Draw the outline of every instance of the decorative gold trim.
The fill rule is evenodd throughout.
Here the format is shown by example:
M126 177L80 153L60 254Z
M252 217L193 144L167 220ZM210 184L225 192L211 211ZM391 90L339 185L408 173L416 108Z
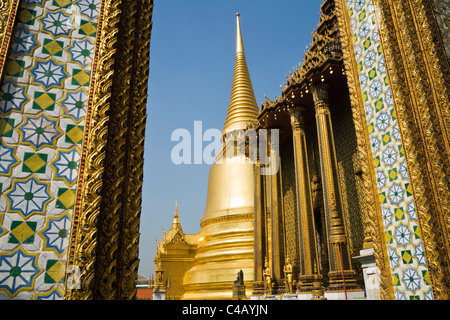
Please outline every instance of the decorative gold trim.
M0 79L2 79L4 67L5 67L10 44L10 42L16 17L20 2L20 0L1 0L0 3Z
M358 152L360 159L362 178L364 182L366 211L365 220L365 229L366 237L369 241L365 240L365 248L373 247L375 259L376 263L380 270L380 295L382 299L393 299L392 281L390 276L388 276L389 262L386 256L387 249L384 239L381 217L382 217L381 208L378 201L377 191L375 181L375 172L372 163L368 131L365 124L363 102L361 94L357 68L351 36L348 13L346 9L346 5L344 0L336 0L336 14L338 18L338 24L341 37L340 37L344 59L345 72L347 79L353 117L358 145Z
M201 228L203 228L211 224L226 222L237 222L248 221L252 221L254 220L254 216L253 212L248 214L238 214L222 216L219 217L206 220L201 223Z
M97 281L98 289L102 297L108 299L132 299L136 293L136 284L139 261L138 257L139 245L139 229L141 206L144 158L144 147L149 56L149 49L151 26L151 19L153 6L151 0L139 0L135 1L123 1L122 6L122 14L118 45L118 53L114 66L119 69L115 77L115 84L113 88L108 140L108 145L105 162L106 175L104 179L103 194L105 199L102 205L102 216L101 223L102 235L100 245L102 249L98 256L97 271L106 270L111 272L100 273ZM118 266L111 267L116 261Z
M96 41L85 133L79 171L74 218L68 261L68 270L78 271L75 288L66 283L65 299L133 299L136 294L135 282L137 278L138 257L139 221L143 173L143 152L149 56L149 47L153 1L149 0L122 1L118 0L102 0L98 23L98 37Z
M386 65L403 143L407 165L412 187L419 224L421 229L434 298L447 300L449 296L449 250L450 246L449 233L449 207L450 191L447 186L450 177L449 158L449 116L450 102L448 98L448 65L440 38L433 34L436 30L431 4L427 1L412 0L399 2L374 0L382 44L386 59Z
M67 270L72 273L66 281L64 299L78 299L82 300L95 298L93 292L95 272L95 250L97 246L97 238L98 228L97 223L102 199L101 195L102 179L104 168L105 147L108 127L106 124L109 119L109 102L111 95L111 90L114 73L114 69L108 66L114 65L119 20L120 22L120 1L108 0L102 0L98 20L97 35L89 91L89 97L86 115L86 122L77 183L76 199L74 210L70 244L67 262Z

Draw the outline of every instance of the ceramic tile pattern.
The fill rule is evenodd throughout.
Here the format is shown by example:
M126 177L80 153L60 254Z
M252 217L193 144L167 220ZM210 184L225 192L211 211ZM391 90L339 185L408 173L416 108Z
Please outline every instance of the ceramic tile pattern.
M100 0L23 0L21 4L0 93L0 248L0 298L48 300L62 299L66 257L71 226L80 151L84 128L91 65L99 10Z
M372 0L346 0L349 15L355 56L359 73L359 77L371 147L374 166L387 248L386 256L388 256L395 299L400 300L429 299L433 298L425 255L407 168L403 148L390 89L381 43L379 37L376 16Z

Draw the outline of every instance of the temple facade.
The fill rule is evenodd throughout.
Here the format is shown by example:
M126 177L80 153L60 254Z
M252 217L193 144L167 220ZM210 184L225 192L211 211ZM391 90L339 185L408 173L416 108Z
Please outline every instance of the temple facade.
M229 172L216 179L218 167L228 165L217 163L211 168L206 211L201 224L193 267L184 276L185 299L232 299L236 282L243 284L248 299L358 299L415 300L448 299L449 295L449 171L449 38L447 26L449 6L437 1L325 0L321 6L319 23L302 61L287 75L279 97L263 101L255 116L250 78L246 75L233 80L231 100L225 126L229 125L231 116L249 116L230 131L242 130L224 141L223 149L244 150L241 158L248 163L248 174L228 166ZM233 210L210 210L211 204L220 201L225 192L229 203L249 203ZM238 20L236 67L243 48ZM238 90L247 90L247 97L235 99ZM233 187L239 186L245 186L245 192L232 193ZM275 162L277 170L267 171ZM249 133L256 132L256 141ZM250 198L242 202L242 195ZM254 250L246 251L250 244Z
M448 300L450 279L449 191L450 165L449 113L450 45L448 0L324 0L320 10L320 20L302 60L287 76L279 97L257 106L246 62L238 15L237 20L236 62L228 111L223 130L224 143L210 171L207 202L198 235L183 234L177 208L170 228L158 245L153 295L161 299L323 299ZM0 273L0 299L135 299L139 253L139 234L143 173L143 157L153 0L6 0L0 2Z
M0 299L49 300L70 299L132 299L136 297L140 204L143 169L143 146L145 127L150 38L153 1L89 0L70 1L62 0L8 0L0 2L0 80L0 292Z

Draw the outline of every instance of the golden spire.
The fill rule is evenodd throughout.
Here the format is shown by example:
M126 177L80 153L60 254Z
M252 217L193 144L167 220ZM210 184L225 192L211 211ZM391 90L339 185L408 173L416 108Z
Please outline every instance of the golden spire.
M255 171L254 164L249 161L242 162L239 155L235 158L230 157L230 161L222 163L215 162L210 169L205 210L204 214L200 222L201 229L196 236L197 244L195 251L194 265L185 273L183 281L185 292L183 296L184 300L221 299L231 299L231 285L240 269L245 275L246 294L251 296L251 289L254 278L254 213L255 209L254 178ZM223 131L224 136L229 130L247 129L248 122L256 122L259 111L257 107L245 59L238 14L237 16L236 61L229 108ZM224 148L235 145L225 141Z
M240 26L239 13L236 14L237 24L236 53L235 67L232 86L230 102L224 126L223 133L230 131L242 129L246 129L248 122L256 122L259 111L254 94L245 58L244 49Z

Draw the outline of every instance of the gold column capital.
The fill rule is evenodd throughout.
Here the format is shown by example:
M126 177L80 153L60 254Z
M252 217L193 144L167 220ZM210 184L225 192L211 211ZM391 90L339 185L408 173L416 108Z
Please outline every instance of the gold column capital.
M319 82L311 85L311 90L313 98L315 108L316 112L318 112L324 109L328 109L329 101L329 84L326 82Z
M306 109L304 106L300 105L290 104L292 105L287 106L287 110L290 117L291 124L292 128L293 131L300 130L304 130L305 128L305 115Z

